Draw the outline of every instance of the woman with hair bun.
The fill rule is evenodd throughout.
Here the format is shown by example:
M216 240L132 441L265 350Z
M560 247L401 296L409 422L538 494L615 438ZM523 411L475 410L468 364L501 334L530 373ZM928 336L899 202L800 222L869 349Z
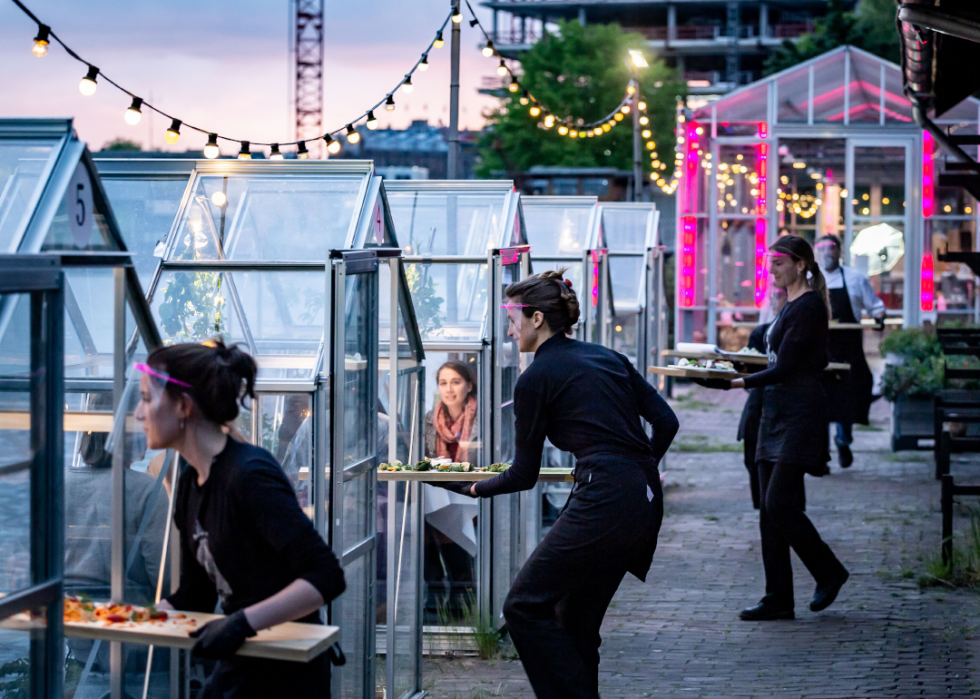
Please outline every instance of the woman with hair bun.
M537 481L545 438L576 457L575 483L563 512L521 569L502 608L507 625L537 698L598 699L599 629L608 605L627 571L644 580L650 567L664 510L658 464L679 428L675 414L625 356L601 346L572 339L568 335L581 314L575 292L562 277L564 270L543 272L506 288L509 335L518 341L520 352L534 352L534 360L516 383L514 398L516 450L512 467L495 477L475 484L458 484L453 488L481 498L531 489ZM645 432L641 417L653 426L652 440Z
M790 547L799 556L817 583L809 609L821 611L831 604L850 575L821 537L804 511L804 474L823 476L829 459L827 408L822 376L827 364L829 304L825 280L808 242L799 236L781 236L770 248L770 270L775 287L787 290L787 301L767 332L769 368L742 379L705 382L710 388L763 388L762 409L756 452L761 494L760 527L767 592L758 605L741 611L741 619L754 621L795 618Z
M142 373L136 419L141 421L150 449L175 449L187 464L179 475L173 519L180 533L180 578L178 590L159 604L160 609L213 612L218 602L225 617L206 624L191 634L197 638L193 655L219 660L205 687L204 697L329 696L330 668L326 653L306 664L236 656L237 649L260 630L291 620L320 624L319 609L345 590L344 574L336 558L299 507L293 489L277 461L264 449L231 439L222 427L236 418L246 395L253 399L257 365L249 355L217 338L204 344L179 344L154 350L144 364L135 365Z

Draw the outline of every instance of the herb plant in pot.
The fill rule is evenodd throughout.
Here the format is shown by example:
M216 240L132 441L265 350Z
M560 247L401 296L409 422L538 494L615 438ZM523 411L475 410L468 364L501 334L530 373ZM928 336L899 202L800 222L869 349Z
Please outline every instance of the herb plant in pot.
M934 429L933 418L936 394L943 386L943 362L941 348L934 332L921 328L907 328L893 331L880 345L880 350L887 360L881 383L881 393L892 405L891 440L893 451L920 448L920 440L932 440ZM922 443L922 447L931 447L931 443Z

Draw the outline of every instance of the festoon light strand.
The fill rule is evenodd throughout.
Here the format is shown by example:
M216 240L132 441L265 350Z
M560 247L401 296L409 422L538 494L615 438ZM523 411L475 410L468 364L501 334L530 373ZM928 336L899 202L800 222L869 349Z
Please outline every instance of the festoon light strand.
M406 94L413 90L412 77L416 71L424 72L429 68L428 55L433 48L438 49L444 47L443 32L450 21L459 23L462 19L459 3L455 4L438 29L435 36L412 67L386 96L343 126L327 133L320 138L274 143L232 138L211 130L188 123L149 103L107 76L97 67L88 62L66 44L49 25L44 23L20 0L11 0L21 11L37 24L38 32L34 39L32 51L38 57L46 57L52 40L62 47L68 55L86 66L86 72L79 85L80 92L87 97L95 94L100 79L124 93L132 100L124 115L125 122L132 125L139 123L144 109L154 112L171 121L163 140L171 146L178 141L182 127L205 135L208 139L204 149L205 157L213 159L220 155L218 140L239 144L239 159L251 159L253 146L269 146L271 159L283 159L281 147L296 146L296 158L304 159L309 158L308 142L323 139L329 153L336 154L341 150L340 135L352 144L357 143L361 136L352 128L363 120L369 129L374 130L379 126L373 111L383 106L388 112L395 109L394 95L400 87Z

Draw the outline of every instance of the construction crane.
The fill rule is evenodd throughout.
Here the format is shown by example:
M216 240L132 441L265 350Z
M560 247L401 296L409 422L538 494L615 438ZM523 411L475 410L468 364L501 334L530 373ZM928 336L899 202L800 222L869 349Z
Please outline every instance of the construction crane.
M295 118L295 136L297 140L317 139L323 135L323 95L324 21L323 0L289 0L293 27L290 33L295 79L293 102ZM321 142L317 141L309 144L310 157L317 158L322 156Z

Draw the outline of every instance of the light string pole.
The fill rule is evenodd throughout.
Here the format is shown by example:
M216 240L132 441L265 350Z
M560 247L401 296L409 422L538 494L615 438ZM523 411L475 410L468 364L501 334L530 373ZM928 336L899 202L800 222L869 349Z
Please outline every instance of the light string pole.
M459 88L461 25L462 16L459 5L459 0L450 0L452 5L451 16L452 23L451 30L451 47L450 106L448 144L447 163L447 180L453 180L459 179L459 155L460 155L458 118L459 114Z
M451 20L456 24L461 20L458 3L447 15L430 43L413 66L385 97L342 126L315 138L300 139L289 142L268 142L228 137L209 129L191 124L168 113L146 101L107 76L97 67L88 62L66 44L49 25L44 24L21 0L10 0L38 26L38 32L31 52L40 58L47 56L50 42L55 41L73 58L86 66L86 72L79 85L80 92L87 97L96 93L100 79L128 96L132 103L123 116L130 125L139 123L144 109L159 114L171 123L163 139L169 145L175 144L180 137L182 128L207 136L204 154L209 160L220 156L218 140L239 144L238 159L251 159L254 146L269 147L271 159L283 159L282 146L296 146L295 158L307 160L310 156L308 146L321 140L325 142L328 153L335 154L341 150L341 138L352 144L357 142L359 135L352 127L364 120L369 129L377 128L377 121L373 112L383 106L389 112L395 109L395 94L399 88L408 95L413 89L412 77L416 71L423 72L428 68L428 54L434 48L441 48L444 43L442 36L445 27Z

